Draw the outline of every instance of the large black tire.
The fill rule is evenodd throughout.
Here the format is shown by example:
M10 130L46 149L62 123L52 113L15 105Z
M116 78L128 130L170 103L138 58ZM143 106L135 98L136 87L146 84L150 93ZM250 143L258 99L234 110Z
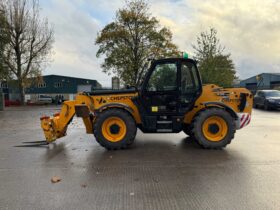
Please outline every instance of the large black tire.
M136 135L137 129L135 121L131 115L126 111L125 110L117 109L113 108L115 109L112 109L106 110L98 114L96 120L94 124L94 134L96 139L99 144L109 150L113 150L124 149L126 148L133 143ZM103 123L108 119L113 117L118 118L122 120L125 123L126 129L124 136L124 137L119 140L115 142L113 142L107 139L105 134L103 135L102 129Z
M193 134L198 143L204 148L209 149L220 149L231 143L231 141L234 137L234 136L236 129L235 122L232 116L226 111L222 109L216 108L211 108L203 111L198 114L195 118L192 125L193 126L192 131ZM224 137L221 137L221 139L217 141L215 141L208 139L206 134L204 134L203 129L204 123L208 118L209 120L211 116L217 118L222 119L224 123L227 128L227 132L224 132ZM214 135L219 133L219 127L217 131L217 125L210 124L207 132ZM212 126L212 128L209 127Z
M183 129L182 129L185 134L191 137L193 137L192 128L191 130L191 125L185 124L183 124Z

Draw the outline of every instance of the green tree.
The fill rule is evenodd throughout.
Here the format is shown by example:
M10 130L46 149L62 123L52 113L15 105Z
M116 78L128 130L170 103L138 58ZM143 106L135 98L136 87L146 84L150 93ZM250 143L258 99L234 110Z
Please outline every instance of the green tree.
M38 0L2 0L0 3L0 8L3 12L6 23L6 31L8 38L8 42L4 47L2 54L4 64L8 69L12 76L17 79L21 103L24 103L24 90L28 85L31 77L40 76L42 68L49 62L49 57L52 48L53 38L53 31L49 26L47 19L40 19L40 9Z
M156 91L163 90L174 90L174 88L176 88L177 68L175 64L166 64L162 65L158 65L152 74L149 81L148 88L151 90L158 90Z
M230 54L224 54L225 47L220 44L220 40L217 37L217 32L215 28L210 28L210 32L202 32L197 38L197 44L193 46L195 53L195 57L198 61L198 65L202 78L203 83L213 83L221 86L228 87L233 85L233 81L236 77L236 73L233 61L230 57Z
M149 63L148 58L155 58L177 56L179 55L178 49L176 45L172 43L172 34L170 30L165 27L161 27L158 20L150 15L148 4L142 0L128 1L125 7L117 11L115 20L104 27L102 31L98 35L96 39L96 44L99 45L99 49L97 53L97 57L104 55L105 59L102 65L103 71L108 74L112 73L117 75L123 83L135 86L139 86L146 72Z

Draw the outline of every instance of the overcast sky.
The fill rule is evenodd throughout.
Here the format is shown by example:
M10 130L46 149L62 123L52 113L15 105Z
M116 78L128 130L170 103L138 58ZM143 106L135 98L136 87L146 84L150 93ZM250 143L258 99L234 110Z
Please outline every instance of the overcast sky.
M149 0L151 14L158 18L161 24L170 28L174 36L174 42L178 45L180 50L188 52L191 55L193 51L191 45L196 42L196 37L201 31L205 31L212 27L216 28L222 44L226 46L226 52L230 52L236 68L239 78L244 79L262 72L276 72L280 73L280 1L276 0L237 0L233 1L223 0L215 0L211 1L201 0L160 0L162 1ZM48 18L49 22L53 25L55 33L55 39L53 61L49 67L43 72L44 75L51 74L55 74L79 77L98 80L104 86L111 86L110 77L103 73L100 67L102 60L96 58L97 47L94 42L98 32L107 24L114 20L116 10L124 5L125 0L41 0L42 15Z

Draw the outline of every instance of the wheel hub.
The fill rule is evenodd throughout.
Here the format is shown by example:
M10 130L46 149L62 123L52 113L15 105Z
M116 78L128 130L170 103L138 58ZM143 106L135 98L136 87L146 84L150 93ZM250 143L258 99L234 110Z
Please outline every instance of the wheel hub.
M217 134L219 131L219 126L216 124L210 124L208 128L208 131L213 134Z
M118 134L120 130L120 126L116 124L114 124L110 126L110 132L113 134Z
M202 132L205 138L209 141L218 142L218 141L222 141L226 136L228 132L228 126L226 122L222 117L218 116L211 116L204 121L202 127Z
M118 142L122 140L125 136L127 131L127 128L125 123L121 118L117 117L113 116L115 117L110 117L105 120L102 125L102 133L105 139L111 142Z

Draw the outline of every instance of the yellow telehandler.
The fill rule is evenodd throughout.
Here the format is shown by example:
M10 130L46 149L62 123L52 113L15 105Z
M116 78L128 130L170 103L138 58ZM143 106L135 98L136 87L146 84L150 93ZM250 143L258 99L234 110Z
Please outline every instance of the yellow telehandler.
M41 117L41 126L44 132L47 144L66 135L67 127L75 115L82 118L88 134L94 134L95 138L100 145L110 150L121 149L126 148L133 143L138 128L145 133L177 133L183 131L188 135L195 139L203 148L216 149L222 148L229 144L234 137L235 131L244 127L250 123L253 100L251 92L244 88L223 88L212 84L202 85L199 72L195 60L184 58L167 58L169 59L154 60L151 65L140 88L139 89L133 88L122 90L103 90L79 93L74 101L65 101L60 112L52 116L54 117L45 116Z

